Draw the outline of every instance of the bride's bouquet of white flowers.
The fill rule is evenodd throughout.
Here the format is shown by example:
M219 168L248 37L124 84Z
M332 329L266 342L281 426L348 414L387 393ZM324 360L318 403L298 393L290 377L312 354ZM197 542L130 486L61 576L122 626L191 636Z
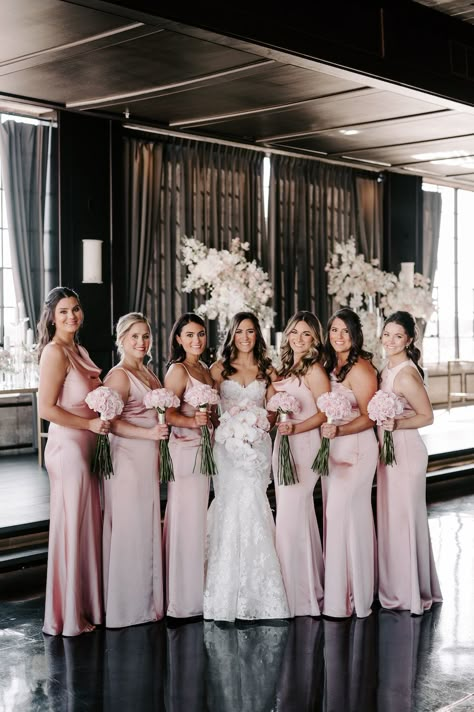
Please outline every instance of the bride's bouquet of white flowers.
M215 433L215 441L223 445L233 461L245 469L258 466L260 454L255 445L264 439L270 428L266 410L258 406L249 399L244 399L232 406L221 415L220 424Z

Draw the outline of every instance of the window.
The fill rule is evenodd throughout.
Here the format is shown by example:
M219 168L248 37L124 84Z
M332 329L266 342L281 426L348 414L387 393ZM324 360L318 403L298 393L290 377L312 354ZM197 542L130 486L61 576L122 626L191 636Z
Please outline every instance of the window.
M13 337L13 325L15 311L16 297L14 287L7 219L5 196L2 176L0 167L0 342L3 346L5 342L5 335L11 341Z
M424 183L423 189L439 191L442 196L442 210L436 272L433 283L435 296L438 303L438 310L428 323L423 344L423 359L425 363L445 362L452 359L474 360L474 288L472 278L472 266L474 262L474 192L460 189Z

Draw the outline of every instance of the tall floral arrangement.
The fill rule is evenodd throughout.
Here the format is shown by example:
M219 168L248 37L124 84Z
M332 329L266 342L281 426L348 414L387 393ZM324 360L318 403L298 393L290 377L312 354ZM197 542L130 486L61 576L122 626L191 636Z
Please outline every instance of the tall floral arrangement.
M426 324L435 309L430 280L419 273L397 275L381 270L377 258L367 262L363 254L357 253L355 239L351 238L345 242L336 242L333 251L325 268L328 275L328 292L338 306L348 306L359 314L364 335L364 346L374 353L376 362L381 356L379 337L383 319L400 310L409 311L419 323Z
M181 244L183 262L187 269L187 274L182 285L183 290L188 293L194 291L206 297L205 301L195 310L198 314L211 320L217 319L220 334L225 333L232 317L236 312L246 310L252 311L260 321L263 327L272 327L275 313L269 304L274 293L267 273L254 261L249 261L246 256L250 244L242 241L238 238L232 239L230 249L221 249L209 248L194 238L182 237Z

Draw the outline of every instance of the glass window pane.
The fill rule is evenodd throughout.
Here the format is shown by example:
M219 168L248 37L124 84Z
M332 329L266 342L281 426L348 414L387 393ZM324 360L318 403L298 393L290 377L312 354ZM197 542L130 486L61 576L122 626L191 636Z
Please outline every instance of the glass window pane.
M16 301L14 286L12 269L4 269L3 273L4 293L4 303L5 307L10 307L14 308Z
M2 251L3 263L3 267L10 268L12 267L11 260L10 246L9 239L9 234L7 230L2 230L2 239L3 247Z

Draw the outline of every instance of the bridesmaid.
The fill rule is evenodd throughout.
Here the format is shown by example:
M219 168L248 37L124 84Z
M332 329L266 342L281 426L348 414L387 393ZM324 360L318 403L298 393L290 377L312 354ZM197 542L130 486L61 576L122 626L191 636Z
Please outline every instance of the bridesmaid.
M379 463L377 477L377 515L379 550L379 599L383 609L408 610L413 614L421 614L442 598L432 552L426 509L426 473L428 458L427 451L417 429L433 422L433 412L423 381L423 371L418 364L421 352L415 345L416 331L414 318L408 312L400 311L391 315L384 324L381 341L389 361L382 372L381 389L386 392L396 394L403 401L404 411L398 420L387 419L379 429L379 438L382 443L384 431L393 432L396 463L388 467Z
M151 333L149 321L140 313L129 313L119 319L116 327L117 347L121 360L106 376L105 384L119 393L125 405L121 416L112 421L110 441L114 475L104 481L104 521L103 544L104 570L104 595L107 628L115 628L156 621L163 617L163 595L159 469L159 440L168 438L168 426L158 423L156 410L144 408L143 399L146 393L161 386L157 376L144 364L150 353Z
M342 308L329 319L325 348L325 366L331 380L331 389L346 396L352 404L352 416L348 422L341 424L323 423L320 434L330 439L329 476L322 479L324 519L325 589L324 615L337 618L348 617L355 613L360 618L370 615L375 589L376 561L376 544L371 499L371 492L377 464L378 446L374 431L374 424L367 414L368 403L377 390L377 372L371 361L371 354L363 350L363 335L359 317L351 309Z
M95 626L102 623L101 548L102 521L98 481L91 475L90 468L98 433L108 433L109 423L101 420L85 403L86 394L100 385L100 369L91 360L85 348L79 345L78 335L84 316L77 293L67 287L56 287L47 295L38 326L40 365L40 373L38 397L40 417L50 422L45 454L45 462L50 481L50 518L45 613L43 632L50 635L74 636L94 630Z
M197 411L183 399L190 387L200 384L214 385L208 368L200 359L207 346L206 330L203 320L194 313L185 313L175 322L170 337L170 355L164 384L182 400L179 408L170 408L167 412L167 420L172 427L169 446L174 469L175 482L169 482L164 525L165 582L166 596L166 614L171 617L184 618L203 615L203 604L206 528L210 478L199 473L199 456L195 465L200 445L201 426L210 426L209 414Z
M302 410L289 421L279 424L273 452L273 470L277 509L276 518L276 546L281 566L291 616L321 616L323 602L323 559L321 541L314 506L313 493L318 477L311 466L320 444L319 426L325 421L325 415L317 410L316 401L321 394L330 391L329 379L320 363L322 349L321 326L317 317L311 312L299 311L289 320L283 335L281 347L281 367L277 373L282 380L273 382L268 388L268 399L276 391L284 391L297 398ZM279 485L277 480L278 452L281 434L288 435L299 482L292 485Z

